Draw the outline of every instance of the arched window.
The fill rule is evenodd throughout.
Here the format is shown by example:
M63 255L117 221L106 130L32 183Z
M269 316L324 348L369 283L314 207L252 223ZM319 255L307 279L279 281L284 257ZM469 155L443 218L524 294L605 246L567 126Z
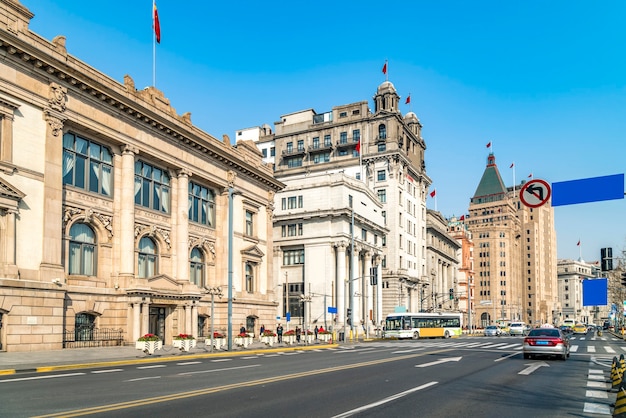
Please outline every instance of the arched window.
M70 228L69 259L68 274L75 275L96 276L96 243L95 234L91 227L83 223L75 223Z
M138 266L138 277L143 278L154 276L157 270L157 258L155 241L148 237L142 237L139 243Z
M196 247L191 251L190 258L190 272L189 276L190 282L198 286L204 286L204 261L203 256L201 251Z
M246 290L249 294L250 293L254 292L254 265L251 263L247 262L245 265L245 282Z
M380 140L386 140L386 125L382 124L380 124L378 129L379 131L379 135L378 135Z

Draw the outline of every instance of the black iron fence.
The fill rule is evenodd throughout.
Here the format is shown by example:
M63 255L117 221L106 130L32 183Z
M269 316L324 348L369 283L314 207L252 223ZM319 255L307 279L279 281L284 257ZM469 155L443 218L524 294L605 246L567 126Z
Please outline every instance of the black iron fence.
M123 329L102 329L87 327L83 327L72 330L64 330L63 347L66 348L81 348L92 347L115 346L119 346L123 344Z

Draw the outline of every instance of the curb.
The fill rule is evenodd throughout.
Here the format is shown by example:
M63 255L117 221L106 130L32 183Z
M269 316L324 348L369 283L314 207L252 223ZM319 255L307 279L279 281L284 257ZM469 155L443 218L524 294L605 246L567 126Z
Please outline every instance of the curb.
M309 351L321 348L336 348L340 344L316 344L318 345L291 347L286 347L266 348L236 351L228 351L209 353L186 354L173 356L154 356L131 359L103 361L84 363L44 366L34 368L14 369L6 369L0 370L0 376L24 373L40 373L56 371L63 371L87 368L141 364L159 362L171 362L175 361L217 357L216 358L249 355L255 355L269 353L274 353L288 351Z

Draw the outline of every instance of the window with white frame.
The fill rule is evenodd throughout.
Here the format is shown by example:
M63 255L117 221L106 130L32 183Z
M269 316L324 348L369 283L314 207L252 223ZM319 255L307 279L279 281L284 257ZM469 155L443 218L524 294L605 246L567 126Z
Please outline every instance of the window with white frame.
M146 278L154 276L157 272L157 248L154 240L149 237L142 237L139 242L138 253L138 278Z
M63 135L63 184L76 187L105 196L112 196L113 190L113 163L111 151L106 147L97 143L81 137L73 133L69 132Z
M195 247L191 252L189 261L190 267L190 272L189 279L192 284L199 286L203 286L205 282L204 279L204 258L202 253L199 248Z
M255 236L254 235L254 214L252 211L246 210L245 213L245 235L249 237Z
M211 189L192 182L189 182L188 190L189 188L189 220L206 226L215 227L215 192Z
M168 173L164 170L142 161L135 161L135 204L151 209L166 213L170 213L170 178Z
M251 262L246 262L245 267L245 282L246 292L251 293L255 292L254 291L254 264L250 263Z
M82 223L74 223L70 229L68 274L74 275L96 276L97 271L96 264L96 236L93 230L89 225Z

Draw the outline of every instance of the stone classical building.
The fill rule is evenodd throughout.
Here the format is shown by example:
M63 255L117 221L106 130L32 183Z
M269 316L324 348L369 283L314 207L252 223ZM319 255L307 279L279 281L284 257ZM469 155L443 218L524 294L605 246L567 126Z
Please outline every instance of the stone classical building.
M233 147L227 137L222 142L192 125L190 113L178 115L162 92L152 87L137 91L130 75L121 84L67 53L63 35L49 41L28 30L33 14L16 0L1 0L0 7L0 187L0 349L14 352L132 342L145 333L158 334L167 345L177 333L206 335L211 307L210 292L220 287L226 296L229 273L227 260L232 256L232 323L246 325L250 331L274 317L277 308L273 272L272 215L274 196L282 187L251 141L240 141ZM215 325L220 331L228 330L227 299L216 297ZM233 225L233 236L228 235L229 219Z
M495 161L495 157L492 152L488 157L487 165L469 207L468 228L474 240L476 302L476 316L479 327L499 321L521 320L533 325L556 321L559 311L556 281L557 277L556 262L556 234L554 228L554 214L549 202L538 208L530 208L523 205L519 198L520 184L510 189L504 185Z
M459 262L456 287L457 292L458 308L464 315L462 323L471 329L476 325L475 312L474 272L474 242L465 222L465 214L460 217L454 217L449 220L448 225L448 234L456 240L460 246L456 258Z
M462 245L448 233L448 221L440 212L428 209L427 214L427 267L429 275L428 286L420 302L420 310L458 312L459 308L460 287L459 282L459 262L458 253Z
M284 191L276 195L275 260L280 277L289 276L289 288L301 293L305 301L310 283L312 293L331 295L336 312L332 321L339 326L347 322L349 309L355 326L362 324L366 332L379 325L386 315L397 310L419 310L421 285L430 279L426 271L426 197L431 181L426 172L424 160L425 142L421 135L421 123L412 111L403 116L399 109L400 98L391 82L385 81L378 88L374 97L374 110L370 111L367 100L333 107L329 112L319 113L312 109L282 115L269 135L267 127L246 129L236 132L237 137L256 138L257 145L273 164L276 178L288 185ZM298 247L304 250L304 268L291 279L294 268L285 262L284 252ZM296 230L302 222L302 237L292 238L282 236L283 228L295 223ZM282 209L282 199L293 199L296 206L303 195L303 208ZM371 274L369 267L378 267L372 289L367 289ZM313 319L319 316L320 302L311 302ZM324 266L325 274L306 274L312 267ZM325 201L314 189L315 182L328 194ZM353 234L349 229L352 211L355 215ZM353 197L353 211L349 206L348 195ZM285 317L285 308L278 315ZM308 198L304 190L311 194L312 199ZM372 192L377 202L371 201Z
M578 322L585 323L596 323L600 322L599 315L597 318L592 307L583 306L583 287L582 283L584 280L597 277L594 273L594 269L592 265L586 263L582 260L558 260L558 293L561 310L559 317L561 321L565 319L573 319Z

